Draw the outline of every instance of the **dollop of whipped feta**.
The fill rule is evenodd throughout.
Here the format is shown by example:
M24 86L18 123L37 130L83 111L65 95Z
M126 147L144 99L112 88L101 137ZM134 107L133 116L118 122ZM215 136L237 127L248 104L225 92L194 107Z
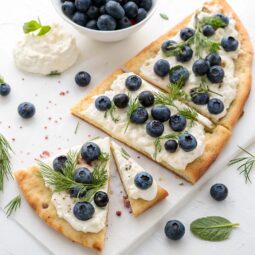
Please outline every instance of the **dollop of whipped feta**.
M14 59L17 67L22 70L27 72L40 74L44 75L48 75L54 73L62 73L70 67L77 61L79 54L79 50L77 46L75 38L71 34L67 33L63 27L59 23L55 23L51 25L51 30L43 36L38 36L32 33L26 34L22 40L18 41L14 49Z

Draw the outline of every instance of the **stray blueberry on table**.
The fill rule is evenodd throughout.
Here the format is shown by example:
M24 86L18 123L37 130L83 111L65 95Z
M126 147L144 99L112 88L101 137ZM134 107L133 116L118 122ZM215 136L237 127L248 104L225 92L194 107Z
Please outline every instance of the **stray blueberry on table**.
M93 178L92 174L90 170L84 167L79 167L81 168L76 169L74 173L74 180L79 183L88 184L92 184L93 182Z
M152 137L158 137L162 135L164 131L164 126L160 121L156 120L151 120L153 121L149 121L146 126L146 130L147 134L151 136Z
M221 114L219 113L223 112L224 108L224 104L223 103L220 99L216 98L211 98L213 99L210 99L207 105L208 111L212 114Z
M90 74L84 71L81 71L77 73L75 77L75 81L78 86L83 87L87 86L91 82L91 78Z
M11 89L10 85L6 83L2 83L1 85L0 83L0 94L1 96L5 96L9 95L9 94L11 90Z
M130 119L131 122L137 124L141 124L145 123L148 119L148 114L147 110L143 107L139 107L131 114Z
M64 155L62 155L58 157L53 160L53 169L58 172L62 172L62 171L65 166L67 162L67 157Z
M136 187L140 189L145 190L151 187L153 183L153 177L147 172L143 172L145 171L137 173L134 180Z
M110 99L106 96L99 96L95 101L95 106L97 110L102 111L108 111L106 110L110 109L112 104Z
M104 207L108 204L109 200L109 198L106 192L101 191L97 191L99 192L96 192L94 196L94 200L95 204L99 207Z
M164 230L167 237L168 238L175 241L180 239L184 236L185 232L185 228L183 224L180 221L176 220L171 220L166 223L165 228Z
M88 220L92 217L95 212L95 210L92 204L88 202L78 202L74 205L73 209L73 213L76 218L82 221L84 221Z
M84 144L81 149L81 156L86 162L90 162L98 159L100 155L101 151L98 145L92 142L88 142Z
M21 117L25 119L27 119L33 117L36 111L35 107L32 103L26 102L21 103L18 107L18 112Z
M225 200L228 195L228 188L223 184L217 183L212 186L210 190L210 194L212 197L213 198L217 201L221 201Z

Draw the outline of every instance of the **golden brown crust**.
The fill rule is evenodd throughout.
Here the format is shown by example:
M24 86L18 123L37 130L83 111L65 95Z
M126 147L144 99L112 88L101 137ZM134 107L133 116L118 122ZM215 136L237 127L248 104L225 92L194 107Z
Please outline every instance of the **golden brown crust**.
M172 171L194 184L203 174L213 162L219 154L228 140L231 135L231 131L224 127L219 125L215 127L211 133L206 133L206 141L204 154L196 160L188 165L185 171L180 171L173 169L167 164L163 162L159 164ZM137 150L136 145L129 140L128 139L124 139L116 133L114 133L107 129L107 127L101 125L96 122L96 120L82 114L81 111L85 110L89 106L92 101L92 97L97 94L103 93L104 91L109 90L112 83L116 76L123 73L122 71L118 69L114 72L107 78L101 83L89 94L84 98L76 105L71 109L71 113L95 126L103 131L134 149ZM142 153L149 158L153 160L150 154L144 151L137 151Z
M235 74L240 80L237 90L237 97L232 103L228 111L227 115L220 120L218 124L222 125L230 129L232 129L242 114L245 103L249 95L250 90L251 86L251 70L253 53L252 46L249 36L245 28L237 15L234 11L228 4L225 0L214 0L205 4L208 5L214 5L216 4L222 6L223 12L227 14L231 13L233 17L236 21L236 27L239 33L239 40L242 46L242 51L238 58L235 62ZM160 37L145 48L139 53L125 64L125 68L133 72L138 74L146 80L152 83L154 82L147 78L149 77L145 77L141 74L140 69L146 60L155 56L159 50L162 43L167 39L175 35L179 32L181 28L185 27L189 22L192 16L190 15L168 32Z
M106 228L105 228L98 233L84 233L73 229L69 223L63 219L59 218L55 208L51 201L52 193L50 189L46 187L42 179L38 176L39 166L33 166L27 169L21 170L15 172L15 176L19 186L22 191L24 196L30 205L41 218L51 227L68 238L72 241L79 243L86 247L92 248L98 251L102 251L104 243Z

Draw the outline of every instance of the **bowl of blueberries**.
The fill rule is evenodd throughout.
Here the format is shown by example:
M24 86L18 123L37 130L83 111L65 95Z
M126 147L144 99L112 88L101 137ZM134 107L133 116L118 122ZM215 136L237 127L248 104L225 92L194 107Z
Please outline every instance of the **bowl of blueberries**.
M82 0L51 0L58 14L80 32L95 40L106 42L112 42L122 40L140 29L151 17L155 11L157 6L158 0Z

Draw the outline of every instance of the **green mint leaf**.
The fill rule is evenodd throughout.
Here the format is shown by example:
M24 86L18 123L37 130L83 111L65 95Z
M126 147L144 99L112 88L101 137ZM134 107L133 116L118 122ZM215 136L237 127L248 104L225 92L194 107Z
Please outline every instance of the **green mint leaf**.
M160 17L165 20L169 20L168 16L165 14L164 13L160 13Z
M212 241L220 241L228 239L233 228L234 227L239 226L239 224L237 223L231 223L228 219L218 216L208 216L210 217L200 218L192 222L190 226L190 229L193 234L199 238L203 240Z
M39 29L40 27L41 29L41 24L40 24L35 20L31 20L31 21L24 23L23 28L24 33L28 33L33 32Z
M51 30L51 27L47 25L48 26L42 26L40 29L38 34L37 35L37 36L41 36L46 34L47 33Z

